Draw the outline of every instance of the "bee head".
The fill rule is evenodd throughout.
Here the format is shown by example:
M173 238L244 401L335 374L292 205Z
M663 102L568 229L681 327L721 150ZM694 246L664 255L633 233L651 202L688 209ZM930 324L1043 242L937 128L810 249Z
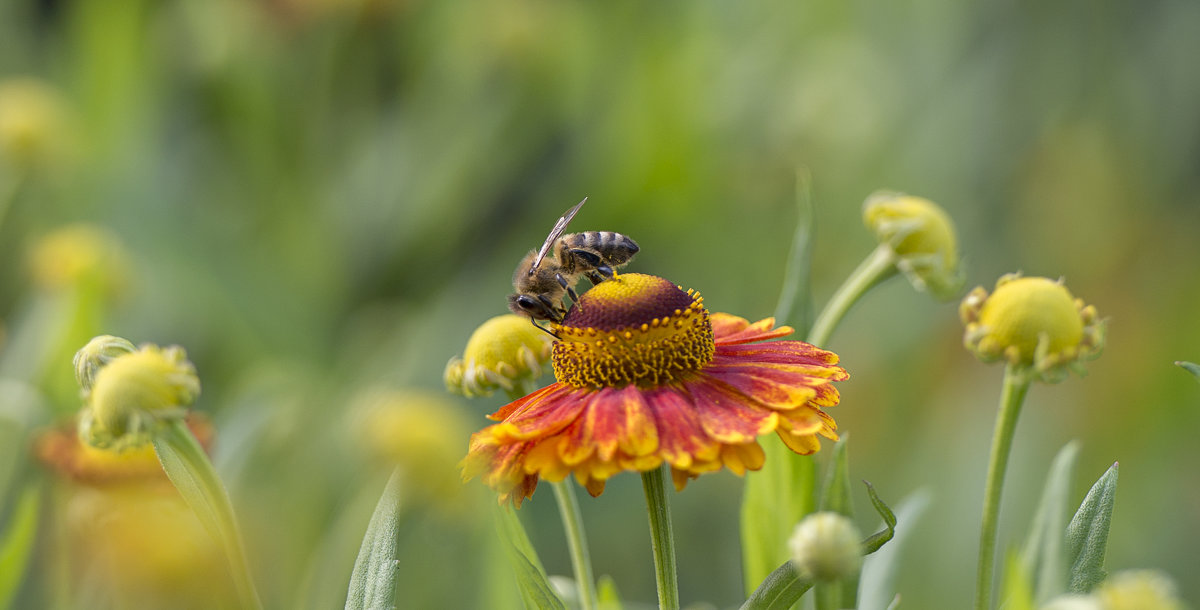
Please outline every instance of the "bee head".
M508 299L509 309L515 314L525 316L535 320L545 320L556 321L560 320L561 316L550 300L543 296L534 296L527 294L511 294Z

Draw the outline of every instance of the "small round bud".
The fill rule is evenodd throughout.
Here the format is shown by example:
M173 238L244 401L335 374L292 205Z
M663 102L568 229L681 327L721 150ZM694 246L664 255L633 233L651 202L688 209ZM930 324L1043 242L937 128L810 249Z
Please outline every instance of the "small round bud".
M108 298L119 296L129 284L130 268L127 254L119 239L109 231L96 226L84 224L74 224L57 229L39 240L31 251L29 265L32 279L41 288L53 292L71 288L86 289Z
M963 277L959 268L959 257L955 228L950 218L940 206L926 199L887 191L879 191L868 197L864 203L863 214L864 223L875 235L880 245L890 248L897 258L896 266L919 291L928 291L937 298L945 300L952 299L962 287Z
M1164 573L1154 570L1129 570L1112 575L1093 593L1101 602L1103 610L1183 610L1185 606L1179 599L1173 581Z
M115 358L136 351L134 345L126 339L109 335L101 335L94 338L76 353L73 360L76 379L85 394L89 393L94 383L97 372Z
M805 517L796 527L789 543L793 565L802 576L821 582L837 581L851 577L859 570L862 560L862 536L852 521L843 515L831 512L818 512Z
M23 169L52 162L65 153L67 136L66 115L63 104L57 92L45 83L33 78L11 78L0 82L0 165L9 164Z
M468 396L486 396L498 389L512 391L519 384L526 381L532 382L542 375L550 358L552 337L531 324L529 319L511 314L492 317L476 329L468 341L462 358L453 358L447 365L444 376L445 384L450 391Z
M86 397L87 404L80 421L80 435L84 441L94 446L119 450L141 446L150 441L154 432L163 422L184 418L186 409L200 392L200 384L193 365L188 361L183 348L172 346L164 349L153 345L144 345L136 351L115 357L95 373L91 388Z
M981 286L972 291L960 305L960 316L966 327L963 344L981 360L987 362L1002 359L1011 364L1029 367L1040 379L1055 383L1065 377L1068 367L1083 375L1082 361L1097 357L1104 344L1104 321L1098 319L1095 309L1074 298L1062 283L1039 277L1025 278L1016 273L1001 277L991 295Z

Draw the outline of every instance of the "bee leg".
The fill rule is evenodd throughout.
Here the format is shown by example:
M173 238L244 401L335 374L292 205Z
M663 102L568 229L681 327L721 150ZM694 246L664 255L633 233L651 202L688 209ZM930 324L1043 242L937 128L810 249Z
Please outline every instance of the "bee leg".
M570 284L561 274L556 274L556 278L559 283L565 290L572 302L572 304L578 306L579 297Z
M530 318L531 323L537 328L548 334L558 340L562 339L557 334L543 326L539 325L536 319Z
M605 281L605 277L593 270L591 270L585 274L588 279L592 284L593 286Z

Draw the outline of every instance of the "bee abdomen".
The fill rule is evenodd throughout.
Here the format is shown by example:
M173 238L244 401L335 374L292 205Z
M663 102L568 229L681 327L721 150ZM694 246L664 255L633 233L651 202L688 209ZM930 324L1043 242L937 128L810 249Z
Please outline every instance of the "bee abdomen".
M624 234L608 231L588 231L564 236L563 238L571 247L591 249L602 253L615 264L621 264L628 261L640 249L636 242Z

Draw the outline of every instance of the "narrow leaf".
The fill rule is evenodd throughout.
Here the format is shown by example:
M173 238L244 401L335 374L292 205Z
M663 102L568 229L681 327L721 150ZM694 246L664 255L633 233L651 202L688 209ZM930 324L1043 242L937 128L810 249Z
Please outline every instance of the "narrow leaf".
M885 523L885 529L870 536L863 542L864 550L864 555L870 555L878 550L894 536L897 523L896 517L889 507L879 498L872 484L864 480L863 482L867 487L868 494L873 505Z
M35 486L31 484L23 490L11 513L11 518L0 539L0 609L9 609L19 588L34 546L38 525L41 496Z
M370 520L352 572L345 608L349 610L379 610L396 608L395 595L398 576L398 538L401 510L401 473L398 469L393 472Z
M508 553L509 561L516 574L518 586L526 606L530 610L548 609L553 610L565 610L565 605L554 591L519 519L514 511L508 507L499 507L496 512L496 522Z
M1068 588L1071 593L1086 593L1106 578L1103 564L1118 478L1119 464L1114 463L1091 488L1066 530L1066 553L1071 565Z
M1177 361L1175 364L1190 373L1200 382L1200 365L1186 361Z
M859 610L882 610L889 607L896 597L895 591L898 571L904 560L903 553L912 535L919 516L925 511L930 502L929 494L922 490L909 496L898 505L895 511L896 522L895 535L888 545L865 558L859 581L858 606Z
M847 451L849 434L847 433L842 435L841 439L835 444L821 496L821 510L835 512L849 517L853 516Z
M1027 583L1033 589L1035 602L1041 604L1066 591L1067 582L1066 573L1068 564L1063 545L1067 519L1070 508L1069 502L1071 475L1079 450L1079 444L1073 441L1064 446L1053 460L1031 528L1030 533L1020 557Z
M798 336L806 336L811 322L811 263L813 227L813 208L811 194L811 175L808 169L801 167L796 172L795 200L798 216L788 260L786 265L783 285L774 315L778 323L791 325L796 329Z
M615 582L611 576L603 575L597 580L598 598L598 604L599 610L623 610L623 606L620 595Z
M1005 610L1034 610L1032 584L1030 580L1030 574L1020 555L1014 551L1010 551L1006 556L1004 578L1002 589L1001 606Z
M745 603L741 606L741 610L785 610L791 607L806 592L813 587L813 582L809 579L801 577L790 560L785 562L769 574L759 587L753 591Z

